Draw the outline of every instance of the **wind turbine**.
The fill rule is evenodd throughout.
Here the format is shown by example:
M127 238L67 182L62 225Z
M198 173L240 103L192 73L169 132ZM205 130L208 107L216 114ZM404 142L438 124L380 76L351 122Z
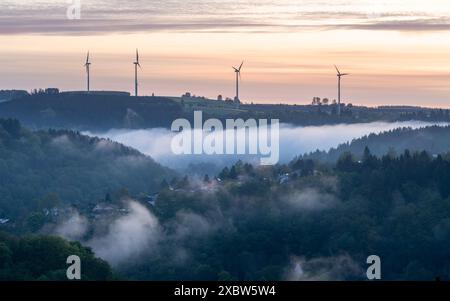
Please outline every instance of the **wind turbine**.
M239 67L240 68L232 67L234 70L236 74L236 94L235 101L239 101L239 81L241 78L241 70L244 63L243 61Z
M341 77L346 76L351 74L345 73L341 73L337 66L335 64L335 68L337 72L338 82L338 116L342 115L341 114Z
M138 49L136 49L136 61L134 62L135 68L135 95L137 98L138 94L138 67L141 68L141 66L139 60L139 56Z
M90 54L88 50L85 66L84 64L85 69L86 67L87 79L87 91L90 92L90 66L91 64L89 60L90 58Z

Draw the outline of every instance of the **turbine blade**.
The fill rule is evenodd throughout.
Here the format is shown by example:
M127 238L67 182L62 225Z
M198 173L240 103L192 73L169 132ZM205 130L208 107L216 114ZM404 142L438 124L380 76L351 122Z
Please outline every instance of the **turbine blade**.
M238 70L239 70L240 73L242 67L244 63L244 61L242 61L242 62Z
M342 75L341 74L337 66L336 65L334 66L338 74L338 75Z

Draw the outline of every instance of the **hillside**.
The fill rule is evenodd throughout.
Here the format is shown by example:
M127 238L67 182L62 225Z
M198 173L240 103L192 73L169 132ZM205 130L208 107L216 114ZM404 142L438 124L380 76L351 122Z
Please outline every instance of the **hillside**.
M144 280L317 280L366 280L367 256L374 253L383 259L383 280L433 280L439 277L443 280L450 279L450 187L450 164L448 155L433 158L426 153L405 152L396 157L386 156L382 159L372 156L368 149L360 163L345 156L331 168L309 161L299 160L287 166L256 167L240 162L220 174L220 181L206 178L202 183L185 179L173 184L176 189L164 189L158 197L152 210L162 229L160 243L146 248L146 254L118 272L130 278ZM156 235L149 231L148 240Z
M180 105L168 98L152 97L142 97L136 98L127 96L60 94L52 95L42 94L19 98L0 104L0 118L13 118L19 120L28 127L37 128L58 128L82 130L105 130L113 128L138 128L169 127L172 121L182 115L182 109Z
M409 107L389 107L371 108L348 105L342 107L342 116L337 116L337 105L243 104L239 106L232 103L195 97L186 98L172 97L136 97L99 93L90 94L77 92L53 94L41 93L22 97L0 104L0 118L13 118L19 120L28 127L35 128L59 128L79 130L99 131L113 129L134 129L164 127L168 129L176 118L184 118L192 120L194 111L201 110L205 119L216 118L223 120L231 118L253 119L279 119L281 123L286 123L303 126L348 123L361 123L377 121L385 121L389 122L414 120L429 121L450 121L450 110Z
M32 236L17 238L4 233L0 232L0 281L63 281L67 280L66 271L67 267L66 260L68 256L75 255L79 256L84 265L81 274L82 280L87 281L101 281L114 280L115 277L107 262L95 257L92 251L76 242L69 242L61 238L44 236Z
M151 193L158 189L162 180L173 175L172 171L161 166L148 157L135 150L107 140L84 136L76 132L63 130L59 131L53 130L32 132L22 127L18 120L0 120L0 219L13 219L35 210L41 210L45 208L51 208L57 203L82 206L88 203L94 203L104 198L107 193L113 194L122 189L127 189L130 194Z
M29 94L25 91L21 90L0 90L0 103L2 102L9 101L16 98L20 98L28 95Z
M425 151L433 155L444 154L450 151L450 126L443 127L437 126L433 126L420 129L403 128L390 131L379 134L372 134L341 145L336 148L333 148L327 152L319 151L302 156L302 158L334 163L346 152L350 152L358 158L362 157L365 148L368 147L374 155L380 157L388 153L393 155L402 153L407 149L413 152L418 152Z

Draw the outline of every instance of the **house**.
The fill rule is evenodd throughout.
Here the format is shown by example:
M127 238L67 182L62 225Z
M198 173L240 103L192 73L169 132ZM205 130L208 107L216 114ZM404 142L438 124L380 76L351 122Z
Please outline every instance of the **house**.
M154 207L159 196L159 193L153 193L155 194L148 195L146 196L145 201L149 204Z
M291 178L289 173L284 174L280 175L279 174L278 180L279 184L285 184L289 182Z
M95 212L102 212L115 211L117 208L115 206L101 203L95 206L92 211Z
M60 93L59 89L57 88L46 88L45 90L45 94L50 95L56 95Z
M54 208L48 209L46 208L42 210L45 216L51 216L56 217L60 215L60 212L58 208Z

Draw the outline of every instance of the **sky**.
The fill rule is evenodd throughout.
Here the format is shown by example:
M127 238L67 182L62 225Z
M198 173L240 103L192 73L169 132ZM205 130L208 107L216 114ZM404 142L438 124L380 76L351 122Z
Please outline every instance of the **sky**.
M63 90L84 90L86 85L84 63L87 50L91 52L91 89L134 91L134 51L139 48L142 67L139 74L141 94L151 95L178 96L188 91L198 95L215 98L220 94L227 97L235 97L233 67L245 61L242 71L241 100L250 103L310 103L313 97L337 99L337 80L334 65L338 65L341 71L352 74L342 80L343 101L359 105L413 105L450 108L450 0L397 0L383 1L355 0L314 0L298 1L276 0L134 0L81 0L81 20L67 19L67 10L76 0L1 0L0 8L0 89L25 89L57 87Z

